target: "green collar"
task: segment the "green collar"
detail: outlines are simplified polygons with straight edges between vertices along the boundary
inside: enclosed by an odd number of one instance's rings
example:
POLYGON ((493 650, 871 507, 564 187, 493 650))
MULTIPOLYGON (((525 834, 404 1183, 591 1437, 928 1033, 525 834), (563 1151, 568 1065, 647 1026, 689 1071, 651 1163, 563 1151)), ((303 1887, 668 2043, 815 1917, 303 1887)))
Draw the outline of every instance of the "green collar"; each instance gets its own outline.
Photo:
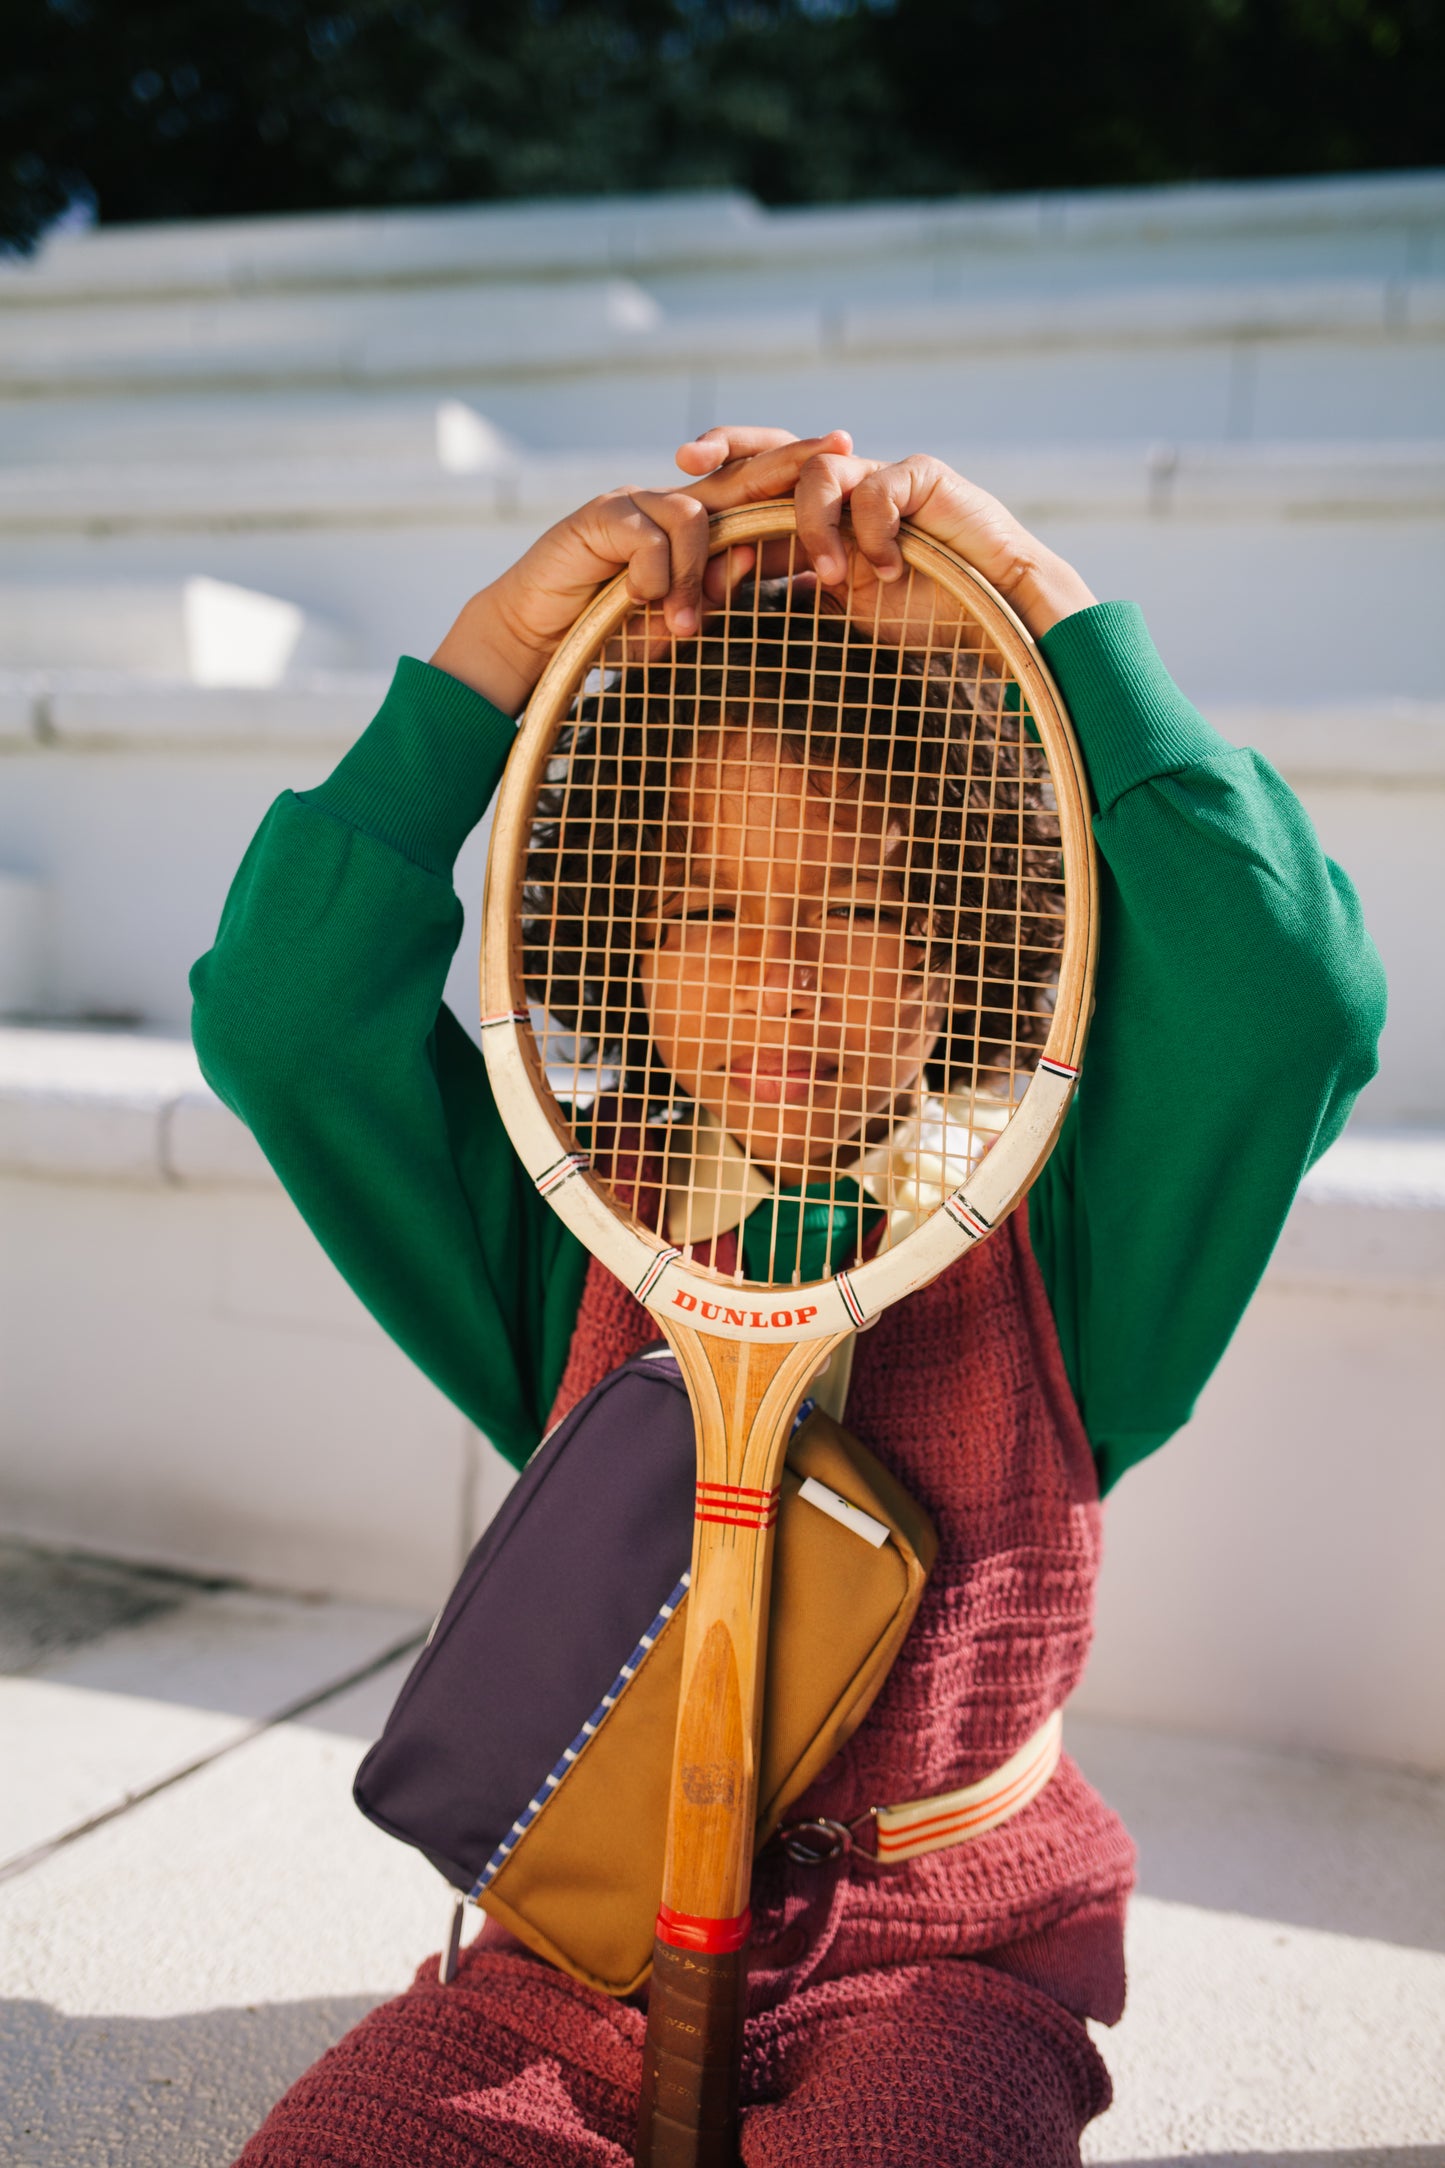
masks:
POLYGON ((784 1189, 758 1203, 742 1227, 743 1269, 749 1280, 788 1283, 796 1270, 801 1281, 808 1284, 838 1270, 851 1254, 855 1255, 884 1214, 879 1206, 866 1202, 857 1182, 844 1176, 834 1182, 810 1184, 801 1189, 784 1189))

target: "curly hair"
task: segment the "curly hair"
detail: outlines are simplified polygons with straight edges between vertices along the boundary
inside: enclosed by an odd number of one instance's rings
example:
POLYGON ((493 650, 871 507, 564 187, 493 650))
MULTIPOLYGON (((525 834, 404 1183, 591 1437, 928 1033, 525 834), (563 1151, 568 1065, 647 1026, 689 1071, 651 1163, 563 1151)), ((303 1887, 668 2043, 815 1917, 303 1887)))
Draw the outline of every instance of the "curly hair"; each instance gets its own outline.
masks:
MULTIPOLYGON (((1001 666, 975 647, 942 656, 867 644, 841 614, 788 611, 786 593, 744 595, 699 638, 650 663, 630 662, 584 692, 558 737, 530 836, 522 905, 522 967, 529 996, 574 1038, 583 1063, 620 1063, 637 1039, 636 920, 614 915, 616 896, 653 896, 660 885, 671 775, 704 733, 747 724, 775 729, 786 752, 815 772, 839 767, 862 771, 865 791, 906 816, 910 843, 904 877, 908 931, 926 950, 924 969, 951 981, 949 1020, 926 1071, 929 1088, 942 1091, 963 1076, 1005 1089, 1022 1055, 1043 1048, 1053 1007, 1064 911, 1059 826, 1047 763, 1001 666)), ((653 1102, 663 1080, 631 1070, 624 1084, 653 1102)))

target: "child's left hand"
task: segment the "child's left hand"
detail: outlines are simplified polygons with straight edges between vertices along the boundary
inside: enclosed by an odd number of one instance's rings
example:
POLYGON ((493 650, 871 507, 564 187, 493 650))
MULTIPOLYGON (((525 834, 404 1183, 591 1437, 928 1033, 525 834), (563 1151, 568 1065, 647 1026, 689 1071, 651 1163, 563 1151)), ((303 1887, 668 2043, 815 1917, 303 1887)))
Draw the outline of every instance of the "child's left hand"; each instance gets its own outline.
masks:
MULTIPOLYGON (((889 638, 901 634, 900 599, 886 594, 905 572, 896 537, 903 519, 958 551, 1009 601, 1035 637, 1096 599, 1076 570, 1039 541, 998 500, 930 455, 918 454, 892 464, 831 450, 815 452, 801 468, 794 485, 799 541, 824 587, 841 600, 848 585, 849 551, 840 529, 844 508, 850 513, 854 546, 849 606, 860 624, 889 638)), ((778 432, 719 427, 680 448, 676 462, 687 471, 708 475, 689 491, 711 512, 748 500, 748 480, 762 468, 754 449, 778 432)))
POLYGON ((930 455, 920 454, 889 464, 852 455, 820 453, 802 468, 795 490, 799 537, 825 587, 840 594, 848 578, 848 557, 840 529, 843 507, 849 508, 856 551, 850 607, 866 622, 877 609, 886 622, 890 612, 885 590, 901 579, 905 569, 896 538, 903 519, 955 550, 980 571, 1017 612, 1036 639, 1062 619, 1097 600, 1076 570, 1037 539, 996 499, 930 455))

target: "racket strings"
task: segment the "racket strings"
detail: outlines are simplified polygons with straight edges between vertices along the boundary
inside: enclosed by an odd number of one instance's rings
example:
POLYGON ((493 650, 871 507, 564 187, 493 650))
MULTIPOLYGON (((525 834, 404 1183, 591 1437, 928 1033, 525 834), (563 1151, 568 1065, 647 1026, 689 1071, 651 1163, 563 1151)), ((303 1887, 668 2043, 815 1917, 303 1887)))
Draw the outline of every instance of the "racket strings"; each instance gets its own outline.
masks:
POLYGON ((693 642, 671 644, 656 610, 640 605, 598 652, 545 768, 527 851, 520 916, 520 960, 544 1079, 601 1181, 653 1235, 736 1282, 746 1279, 741 1223, 773 1190, 801 1192, 801 1209, 772 1213, 763 1285, 796 1285, 892 1241, 968 1177, 1025 1087, 1047 1036, 1064 926, 1063 866, 1054 788, 1016 679, 989 635, 921 573, 838 606, 816 585, 792 541, 781 578, 727 583, 732 600, 693 642))

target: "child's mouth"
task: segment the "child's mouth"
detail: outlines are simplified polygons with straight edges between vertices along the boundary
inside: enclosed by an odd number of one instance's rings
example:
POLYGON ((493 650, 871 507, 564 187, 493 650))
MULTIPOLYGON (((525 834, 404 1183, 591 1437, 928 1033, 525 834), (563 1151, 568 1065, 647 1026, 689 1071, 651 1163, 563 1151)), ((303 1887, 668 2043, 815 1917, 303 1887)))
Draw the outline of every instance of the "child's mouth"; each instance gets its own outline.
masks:
POLYGON ((837 1065, 810 1054, 785 1052, 777 1049, 759 1049, 734 1059, 726 1073, 730 1086, 761 1105, 805 1104, 819 1085, 833 1082, 837 1076, 837 1065))

